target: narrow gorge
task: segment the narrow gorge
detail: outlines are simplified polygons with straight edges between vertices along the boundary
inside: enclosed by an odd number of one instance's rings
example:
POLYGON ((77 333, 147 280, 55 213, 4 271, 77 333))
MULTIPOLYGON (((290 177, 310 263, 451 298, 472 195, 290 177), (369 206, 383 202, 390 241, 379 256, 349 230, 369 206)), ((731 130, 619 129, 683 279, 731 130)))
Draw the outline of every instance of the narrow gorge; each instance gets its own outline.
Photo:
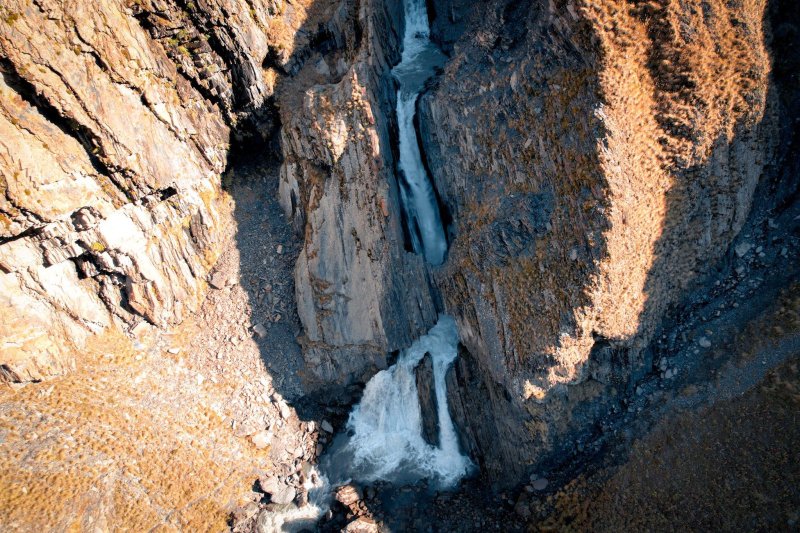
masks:
POLYGON ((100 0, 6 0, 0 7, 0 495, 2 531, 450 531, 795 530, 800 522, 797 411, 800 405, 800 11, 792 0, 485 0, 100 0))

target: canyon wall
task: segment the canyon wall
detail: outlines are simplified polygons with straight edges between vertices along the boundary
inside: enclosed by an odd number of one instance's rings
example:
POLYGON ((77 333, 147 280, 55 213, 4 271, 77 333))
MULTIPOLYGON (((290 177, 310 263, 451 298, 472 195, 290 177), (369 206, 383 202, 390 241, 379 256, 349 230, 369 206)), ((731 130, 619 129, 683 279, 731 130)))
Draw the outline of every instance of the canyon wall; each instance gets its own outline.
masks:
POLYGON ((303 345, 307 366, 303 374, 309 390, 366 380, 380 368, 385 368, 388 353, 406 347, 435 323, 437 315, 430 289, 429 273, 423 259, 405 249, 393 144, 395 87, 389 69, 398 61, 402 23, 402 2, 343 2, 337 9, 359 11, 330 18, 342 24, 329 26, 324 40, 294 79, 279 91, 282 151, 285 159, 281 171, 281 203, 304 241, 295 273, 298 312, 304 327, 303 345))
POLYGON ((74 1, 6 1, 0 9, 0 181, 0 309, 4 318, 0 327, 2 377, 21 382, 62 373, 76 366, 75 354, 88 337, 111 326, 134 331, 142 322, 164 327, 178 323, 197 306, 204 293, 206 273, 213 267, 220 249, 220 234, 230 203, 221 193, 220 175, 226 168, 232 130, 269 137, 277 126, 273 94, 284 69, 291 71, 313 34, 301 34, 301 28, 313 19, 309 2, 217 0, 195 2, 110 0, 90 3, 74 1))
POLYGON ((386 354, 407 345, 435 322, 436 312, 429 289, 429 275, 421 258, 405 251, 390 137, 394 91, 389 69, 398 56, 403 6, 398 3, 341 1, 192 2, 119 0, 89 6, 74 2, 10 2, 1 9, 0 46, 2 57, 2 195, 0 199, 0 257, 3 315, 9 317, 1 327, 3 376, 13 381, 39 379, 75 368, 74 355, 88 337, 111 326, 134 331, 142 322, 164 328, 180 322, 203 298, 206 275, 215 263, 231 206, 219 187, 231 147, 246 133, 256 136, 245 148, 267 152, 278 123, 284 160, 280 195, 304 245, 296 270, 298 310, 303 324, 308 388, 363 380, 386 364, 386 354))
POLYGON ((420 103, 422 136, 435 185, 455 224, 448 262, 435 276, 448 313, 456 316, 465 350, 450 378, 451 407, 460 423, 464 445, 484 460, 485 469, 495 481, 513 481, 534 465, 569 450, 618 399, 634 378, 652 368, 645 350, 667 309, 725 253, 748 215, 759 178, 772 157, 777 113, 769 89, 770 59, 764 45, 764 2, 683 4, 666 0, 643 3, 621 1, 533 2, 492 2, 459 14, 469 21, 442 76, 420 103))
POLYGON ((705 3, 541 0, 472 2, 431 0, 433 38, 452 57, 419 103, 420 136, 426 161, 451 226, 450 250, 444 266, 433 269, 408 249, 399 201, 396 165, 395 87, 389 69, 399 60, 402 3, 377 0, 199 0, 105 0, 98 2, 8 0, 0 9, 0 250, 0 378, 13 381, 37 380, 71 370, 87 337, 114 326, 135 334, 143 323, 166 329, 197 308, 220 250, 223 227, 230 222, 230 202, 219 185, 232 147, 247 133, 257 137, 249 149, 268 151, 267 140, 278 132, 282 155, 280 202, 303 244, 294 275, 306 366, 302 374, 308 391, 365 380, 387 364, 387 354, 410 345, 444 311, 457 318, 464 349, 448 378, 451 410, 461 430, 462 442, 496 483, 513 483, 534 466, 568 449, 650 364, 646 349, 668 308, 725 253, 747 217, 759 178, 771 161, 777 123, 763 23, 765 0, 705 3))

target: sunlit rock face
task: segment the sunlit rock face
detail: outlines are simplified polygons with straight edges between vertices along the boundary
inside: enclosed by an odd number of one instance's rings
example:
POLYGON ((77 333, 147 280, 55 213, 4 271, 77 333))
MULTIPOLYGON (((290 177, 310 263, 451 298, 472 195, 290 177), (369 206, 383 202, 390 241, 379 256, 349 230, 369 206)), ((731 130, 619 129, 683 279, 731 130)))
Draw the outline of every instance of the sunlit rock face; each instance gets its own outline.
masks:
POLYGON ((453 56, 437 84, 421 100, 421 133, 436 189, 453 217, 455 235, 444 270, 436 275, 447 312, 456 316, 466 352, 452 375, 453 405, 464 405, 466 434, 497 480, 571 447, 570 431, 586 428, 615 401, 612 389, 626 387, 630 377, 650 366, 644 351, 667 308, 724 253, 746 219, 760 175, 771 161, 776 123, 773 102, 768 90, 769 57, 764 46, 764 1, 735 6, 715 1, 696 8, 665 1, 638 6, 625 2, 496 2, 473 8, 466 3, 440 2, 439 14, 466 26, 459 39, 442 31, 438 39, 453 42, 453 56))
POLYGON ((462 353, 447 376, 449 403, 461 442, 495 481, 513 483, 533 465, 556 455, 616 402, 614 394, 650 365, 645 350, 666 311, 724 253, 748 216, 759 177, 771 164, 776 115, 768 78, 770 59, 764 45, 764 0, 730 4, 715 0, 697 6, 672 2, 451 0, 430 1, 431 40, 449 56, 442 72, 429 81, 415 104, 422 160, 442 209, 449 246, 443 265, 434 267, 414 252, 400 200, 396 84, 391 71, 402 59, 402 2, 341 0, 176 2, 172 1, 29 2, 9 0, 0 9, 0 311, 0 377, 24 382, 70 371, 86 337, 114 326, 130 331, 145 322, 164 327, 180 322, 199 303, 217 256, 229 206, 220 186, 233 136, 247 131, 281 140, 281 203, 303 246, 294 273, 307 391, 367 380, 387 364, 387 354, 406 348, 433 326, 441 310, 456 318, 462 353))
POLYGON ((301 65, 314 32, 297 33, 311 19, 309 2, 222 0, 207 2, 165 2, 108 0, 99 2, 5 2, 0 10, 0 171, 0 284, 4 288, 0 297, 0 361, 5 379, 26 381, 65 372, 75 365, 72 355, 88 337, 113 324, 127 330, 143 322, 162 327, 180 322, 198 303, 204 292, 206 274, 216 261, 228 202, 220 193, 220 174, 226 169, 232 127, 269 137, 276 127, 273 94, 278 80, 301 65))

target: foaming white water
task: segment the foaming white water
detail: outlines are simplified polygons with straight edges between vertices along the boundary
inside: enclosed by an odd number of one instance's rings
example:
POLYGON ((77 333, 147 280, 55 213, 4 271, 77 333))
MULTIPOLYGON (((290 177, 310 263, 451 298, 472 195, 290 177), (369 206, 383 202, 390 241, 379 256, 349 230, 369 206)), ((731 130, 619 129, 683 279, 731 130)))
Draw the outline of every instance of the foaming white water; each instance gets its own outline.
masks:
POLYGON ((258 530, 267 532, 296 533, 311 530, 330 506, 331 496, 328 481, 314 469, 310 472, 307 480, 303 486, 309 496, 309 502, 301 508, 293 503, 282 506, 278 505, 270 512, 260 514, 257 520, 258 530))
POLYGON ((415 251, 423 254, 428 262, 437 265, 443 262, 447 247, 446 240, 436 197, 422 160, 414 125, 417 98, 426 80, 431 77, 444 58, 440 51, 429 41, 429 23, 424 0, 405 0, 405 28, 401 61, 392 71, 400 85, 397 96, 397 111, 400 157, 399 165, 403 171, 408 188, 402 191, 402 198, 415 251))
POLYGON ((451 317, 442 315, 434 328, 401 354, 395 365, 377 374, 367 383, 361 402, 352 410, 347 427, 351 435, 347 447, 351 455, 353 477, 361 481, 433 479, 440 487, 450 487, 473 468, 471 461, 459 452, 457 437, 447 404, 445 374, 457 355, 458 334, 455 322, 451 317), (426 353, 432 356, 435 391, 438 408, 439 447, 431 446, 422 438, 422 419, 414 370, 426 353))

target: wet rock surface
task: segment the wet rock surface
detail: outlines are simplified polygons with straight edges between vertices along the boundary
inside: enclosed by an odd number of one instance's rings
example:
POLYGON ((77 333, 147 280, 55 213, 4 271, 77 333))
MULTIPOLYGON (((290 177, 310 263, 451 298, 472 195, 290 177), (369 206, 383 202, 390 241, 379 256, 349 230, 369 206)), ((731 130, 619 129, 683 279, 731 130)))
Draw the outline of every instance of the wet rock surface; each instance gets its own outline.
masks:
POLYGON ((436 397, 433 370, 433 364, 431 354, 426 354, 415 369, 415 377, 422 419, 422 436, 425 441, 433 446, 439 446, 439 437, 438 406, 436 397))

